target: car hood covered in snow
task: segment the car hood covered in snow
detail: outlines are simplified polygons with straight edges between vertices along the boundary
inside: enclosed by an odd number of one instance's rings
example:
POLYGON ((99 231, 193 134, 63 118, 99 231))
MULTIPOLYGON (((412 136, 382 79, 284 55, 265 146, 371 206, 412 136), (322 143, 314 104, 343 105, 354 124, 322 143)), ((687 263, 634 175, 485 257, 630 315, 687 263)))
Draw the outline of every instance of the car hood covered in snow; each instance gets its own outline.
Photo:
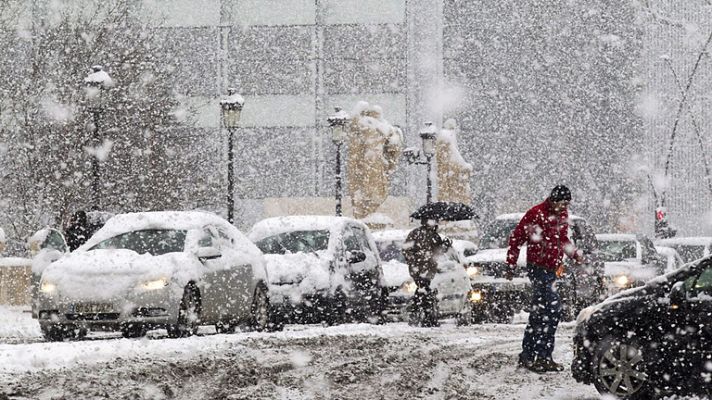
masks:
POLYGON ((168 278, 176 289, 182 291, 185 282, 191 279, 199 279, 200 272, 203 266, 196 258, 186 253, 170 253, 159 256, 153 256, 149 254, 139 254, 131 250, 120 249, 102 250, 83 252, 74 252, 49 265, 42 274, 42 280, 56 285, 61 296, 70 296, 76 299, 89 299, 93 300, 108 299, 125 296, 127 292, 134 290, 141 290, 140 283, 163 278, 168 278))

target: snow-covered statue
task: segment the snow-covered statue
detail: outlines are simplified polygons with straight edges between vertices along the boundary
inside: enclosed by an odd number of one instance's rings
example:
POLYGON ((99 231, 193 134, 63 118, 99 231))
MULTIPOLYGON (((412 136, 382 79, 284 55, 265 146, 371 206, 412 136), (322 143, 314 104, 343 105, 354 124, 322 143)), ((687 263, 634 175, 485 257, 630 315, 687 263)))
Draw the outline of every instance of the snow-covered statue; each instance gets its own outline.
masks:
POLYGON ((438 191, 438 200, 443 201, 460 202, 466 204, 471 204, 470 178, 472 171, 472 165, 466 162, 460 153, 457 144, 457 135, 459 132, 455 119, 448 119, 444 124, 443 128, 437 137, 436 144, 437 173, 438 191))
POLYGON ((348 188, 352 201, 354 218, 361 219, 376 211, 389 195, 389 180, 396 167, 402 151, 403 137, 402 131, 388 123, 382 116, 382 109, 378 106, 361 101, 356 106, 352 114, 348 135, 348 188))

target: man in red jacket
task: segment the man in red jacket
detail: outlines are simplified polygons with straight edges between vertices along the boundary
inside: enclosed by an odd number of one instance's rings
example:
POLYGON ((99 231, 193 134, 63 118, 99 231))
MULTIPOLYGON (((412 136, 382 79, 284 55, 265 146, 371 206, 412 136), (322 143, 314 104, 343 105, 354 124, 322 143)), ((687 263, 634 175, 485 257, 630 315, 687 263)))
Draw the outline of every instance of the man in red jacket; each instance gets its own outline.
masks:
POLYGON ((582 263, 582 254, 571 242, 568 237, 568 205, 571 200, 571 192, 566 186, 558 185, 552 189, 550 196, 546 200, 527 211, 510 236, 507 257, 508 270, 506 275, 511 281, 515 272, 521 246, 527 243, 527 273, 532 285, 532 301, 528 324, 525 331, 522 345, 523 350, 519 357, 519 365, 536 372, 563 371, 563 366, 553 360, 552 355, 554 348, 555 334, 560 318, 561 306, 559 297, 554 287, 557 276, 557 270, 563 269, 562 260, 564 253, 582 263))

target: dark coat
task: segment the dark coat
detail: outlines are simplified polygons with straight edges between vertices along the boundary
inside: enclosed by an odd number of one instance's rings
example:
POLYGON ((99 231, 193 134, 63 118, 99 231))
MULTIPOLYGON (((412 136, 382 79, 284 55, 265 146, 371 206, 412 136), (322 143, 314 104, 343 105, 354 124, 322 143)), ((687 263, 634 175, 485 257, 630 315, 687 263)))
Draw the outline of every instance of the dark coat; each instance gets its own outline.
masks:
POLYGON ((65 239, 70 251, 73 251, 85 243, 91 234, 86 214, 82 211, 78 211, 73 215, 71 220, 64 233, 65 239))
POLYGON ((409 267, 409 272, 412 277, 420 277, 428 279, 432 279, 438 270, 436 259, 437 254, 446 251, 450 246, 450 241, 441 237, 437 232, 437 226, 421 226, 409 232, 403 247, 403 255, 409 267))

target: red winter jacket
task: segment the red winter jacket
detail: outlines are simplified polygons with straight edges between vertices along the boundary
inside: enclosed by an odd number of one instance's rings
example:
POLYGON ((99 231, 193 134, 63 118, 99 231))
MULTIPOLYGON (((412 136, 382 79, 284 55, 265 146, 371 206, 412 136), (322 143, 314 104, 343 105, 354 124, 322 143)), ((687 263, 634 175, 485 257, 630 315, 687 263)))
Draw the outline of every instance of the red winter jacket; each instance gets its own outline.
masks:
POLYGON ((567 209, 556 215, 552 209, 548 199, 527 211, 512 233, 509 239, 509 247, 507 255, 507 263, 513 268, 515 267, 519 256, 521 246, 527 243, 527 264, 533 264, 551 271, 555 271, 561 263, 564 253, 570 256, 579 258, 576 253, 576 249, 568 237, 568 213, 567 209))

